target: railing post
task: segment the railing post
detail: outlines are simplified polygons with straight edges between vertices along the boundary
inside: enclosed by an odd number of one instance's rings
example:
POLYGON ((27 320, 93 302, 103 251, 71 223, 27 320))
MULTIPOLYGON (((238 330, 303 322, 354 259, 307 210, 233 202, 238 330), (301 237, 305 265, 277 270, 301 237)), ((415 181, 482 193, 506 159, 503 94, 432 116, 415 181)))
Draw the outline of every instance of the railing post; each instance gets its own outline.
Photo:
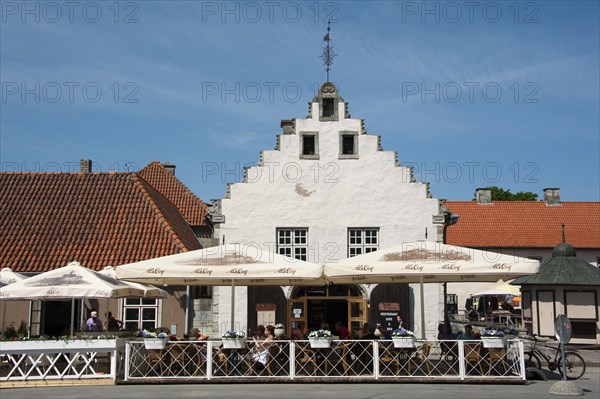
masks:
POLYGON ((207 353, 206 372, 207 380, 211 380, 212 375, 213 355, 213 342, 209 340, 208 342, 207 340, 207 353))
POLYGON ((111 369, 111 373, 110 373, 113 380, 116 381, 117 377, 117 363, 118 353, 117 346, 115 346, 115 348, 111 353, 110 365, 111 369))
POLYGON ((373 354, 373 368, 374 376, 376 380, 379 379, 379 348, 378 341, 376 340, 372 340, 373 354))
POLYGON ((465 341, 460 340, 456 342, 459 344, 458 345, 459 363, 459 373, 461 380, 464 380, 466 376, 465 358, 464 347, 465 349, 464 342, 465 341))
POLYGON ((518 353, 520 366, 521 376, 522 380, 526 380, 526 371, 525 367, 524 350, 524 344, 523 340, 519 339, 518 340, 518 353))
POLYGON ((290 379, 293 380, 295 379, 295 342, 296 341, 293 340, 289 341, 289 371, 290 379))
POLYGON ((125 355, 124 376, 124 381, 128 381, 129 377, 129 368, 131 352, 131 344, 129 341, 125 342, 125 355))

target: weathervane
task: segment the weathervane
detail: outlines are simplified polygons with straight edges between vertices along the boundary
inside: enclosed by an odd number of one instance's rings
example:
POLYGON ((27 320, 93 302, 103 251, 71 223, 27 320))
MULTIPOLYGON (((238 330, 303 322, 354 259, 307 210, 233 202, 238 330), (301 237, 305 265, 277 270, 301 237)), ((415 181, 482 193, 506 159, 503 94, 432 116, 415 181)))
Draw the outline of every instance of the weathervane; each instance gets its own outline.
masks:
POLYGON ((325 35, 323 40, 327 43, 323 49, 321 57, 324 61, 323 66, 327 67, 326 68, 327 76, 327 82, 329 82, 329 74, 334 57, 338 55, 333 51, 333 47, 329 45, 331 40, 330 37, 330 30, 331 30, 330 26, 331 20, 328 20, 327 34, 325 35))

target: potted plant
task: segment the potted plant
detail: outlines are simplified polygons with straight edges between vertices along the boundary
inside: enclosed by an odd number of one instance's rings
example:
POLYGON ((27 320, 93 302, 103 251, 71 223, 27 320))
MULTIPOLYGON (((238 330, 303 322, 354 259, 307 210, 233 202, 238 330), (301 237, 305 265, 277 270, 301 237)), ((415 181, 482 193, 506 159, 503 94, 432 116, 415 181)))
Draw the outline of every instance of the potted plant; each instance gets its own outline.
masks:
POLYGON ((243 331, 229 330, 222 335, 223 348, 228 349, 239 349, 243 348, 245 341, 245 334, 243 331))
POLYGON ((285 328, 283 324, 282 323, 278 323, 274 325, 274 331, 275 337, 277 337, 285 335, 285 328))
POLYGON ((312 348, 329 348, 333 339, 331 331, 327 330, 321 330, 323 329, 319 330, 313 331, 308 334, 309 341, 312 348))
POLYGON ((501 330, 489 329, 491 330, 483 330, 481 333, 481 338, 484 348, 504 348, 506 345, 506 340, 507 338, 505 332, 501 330))
POLYGON ((392 334, 392 338, 394 345, 394 347, 399 348, 414 348, 415 346, 416 336, 412 331, 401 328, 397 329, 393 330, 392 334))
POLYGON ((157 350, 162 350, 166 348, 167 343, 169 335, 169 332, 164 329, 160 329, 155 331, 151 331, 143 329, 137 335, 144 339, 144 344, 146 349, 157 350))

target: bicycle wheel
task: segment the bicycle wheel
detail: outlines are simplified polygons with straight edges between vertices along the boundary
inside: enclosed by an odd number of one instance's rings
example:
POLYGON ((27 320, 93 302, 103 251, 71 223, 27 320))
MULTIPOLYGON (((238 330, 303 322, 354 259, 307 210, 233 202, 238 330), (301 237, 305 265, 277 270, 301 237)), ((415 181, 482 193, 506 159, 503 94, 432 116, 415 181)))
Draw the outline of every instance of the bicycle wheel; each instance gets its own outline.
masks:
MULTIPOLYGON (((578 353, 572 352, 565 352, 566 366, 566 378, 570 380, 575 380, 581 378, 584 374, 586 370, 586 365, 584 360, 578 353)), ((563 374, 562 360, 562 356, 558 361, 557 365, 560 373, 563 374)))
POLYGON ((527 354, 524 355, 526 356, 525 363, 525 367, 528 368, 536 368, 540 370, 541 370, 541 360, 535 353, 531 352, 527 354))

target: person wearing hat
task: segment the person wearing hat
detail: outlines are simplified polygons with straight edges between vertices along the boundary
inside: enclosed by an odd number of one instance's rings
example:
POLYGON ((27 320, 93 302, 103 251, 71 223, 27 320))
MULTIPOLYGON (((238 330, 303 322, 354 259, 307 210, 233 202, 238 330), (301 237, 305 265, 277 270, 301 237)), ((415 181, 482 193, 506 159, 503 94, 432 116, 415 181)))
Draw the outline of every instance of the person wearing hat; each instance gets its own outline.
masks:
POLYGON ((92 311, 91 313, 91 317, 87 320, 86 325, 86 330, 92 332, 99 332, 103 331, 103 324, 101 320, 98 317, 97 311, 92 311))

